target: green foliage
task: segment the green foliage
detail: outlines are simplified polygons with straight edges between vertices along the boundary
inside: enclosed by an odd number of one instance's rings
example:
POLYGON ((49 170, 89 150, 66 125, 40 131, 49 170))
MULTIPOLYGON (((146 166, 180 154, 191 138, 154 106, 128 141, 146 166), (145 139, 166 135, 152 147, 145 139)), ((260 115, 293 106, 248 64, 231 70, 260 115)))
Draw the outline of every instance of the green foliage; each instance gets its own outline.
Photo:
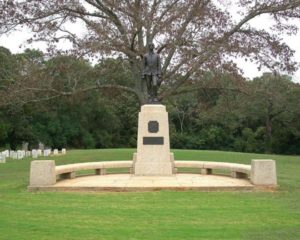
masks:
POLYGON ((1 47, 0 48, 0 87, 10 81, 14 81, 13 80, 15 76, 14 71, 15 66, 16 68, 16 62, 13 56, 8 49, 1 47))
MULTIPOLYGON (((277 76, 270 74, 266 74, 262 77, 248 82, 243 82, 243 89, 246 93, 242 91, 217 91, 214 87, 211 92, 208 88, 193 92, 193 94, 177 96, 170 100, 170 117, 175 127, 175 133, 171 134, 171 145, 176 148, 197 149, 210 149, 231 150, 243 152, 267 152, 295 154, 300 154, 300 126, 299 122, 300 114, 300 85, 292 82, 285 76, 277 76), (185 101, 187 97, 190 101, 185 101)), ((232 79, 225 75, 224 79, 220 79, 221 86, 225 89, 231 89, 234 84, 232 79)))
POLYGON ((265 128, 263 127, 258 127, 255 132, 253 130, 249 128, 243 128, 241 137, 237 137, 234 142, 234 149, 241 152, 263 152, 264 150, 264 146, 265 142, 264 137, 266 133, 265 132, 265 128))
MULTIPOLYGON (((12 55, 6 48, 0 48, 0 103, 7 103, 5 92, 9 92, 9 84, 18 78, 20 85, 24 77, 31 84, 25 88, 38 88, 36 101, 26 105, 10 104, 3 104, 0 110, 0 147, 18 148, 24 141, 29 143, 32 148, 40 141, 50 147, 87 148, 136 147, 137 122, 139 105, 135 95, 110 86, 129 87, 134 87, 130 70, 130 62, 120 57, 116 59, 110 58, 101 61, 93 67, 88 61, 70 56, 60 55, 47 59, 40 51, 27 49, 23 54, 12 55), (107 87, 91 90, 92 83, 107 87), (51 98, 58 92, 63 93, 60 98, 51 98), (41 98, 49 99, 47 101, 37 101, 41 98)), ((252 81, 238 80, 232 76, 224 73, 218 74, 208 72, 202 82, 200 86, 196 84, 186 85, 182 88, 182 94, 170 97, 162 103, 167 105, 170 122, 170 128, 171 146, 175 148, 192 149, 213 149, 246 152, 292 154, 300 154, 300 85, 294 83, 286 76, 266 74, 252 81)), ((18 100, 22 103, 28 99, 32 99, 31 92, 23 91, 18 100)), ((161 91, 168 87, 168 81, 162 85, 161 91)), ((178 78, 183 77, 177 74, 178 78)), ((19 86, 11 85, 15 88, 19 86)))
POLYGON ((106 59, 95 66, 94 70, 96 75, 99 76, 99 82, 102 84, 118 84, 124 86, 133 86, 133 82, 131 76, 131 72, 129 71, 130 67, 127 61, 122 61, 124 60, 120 57, 116 59, 114 59, 110 58, 106 59))

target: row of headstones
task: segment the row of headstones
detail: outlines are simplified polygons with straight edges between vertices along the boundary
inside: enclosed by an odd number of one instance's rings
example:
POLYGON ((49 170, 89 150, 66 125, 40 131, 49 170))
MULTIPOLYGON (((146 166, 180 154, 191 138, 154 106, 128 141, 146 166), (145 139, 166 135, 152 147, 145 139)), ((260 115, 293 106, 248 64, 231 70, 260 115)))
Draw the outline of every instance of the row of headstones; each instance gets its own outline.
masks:
POLYGON ((4 163, 6 162, 6 158, 19 159, 23 159, 24 157, 28 157, 37 158, 40 156, 48 157, 49 156, 52 154, 54 155, 58 155, 60 154, 64 155, 66 154, 66 150, 67 149, 63 148, 60 153, 58 149, 54 149, 52 153, 52 150, 50 149, 46 149, 43 151, 40 149, 34 149, 31 151, 20 150, 16 151, 12 151, 6 150, 2 152, 0 152, 0 163, 4 163))

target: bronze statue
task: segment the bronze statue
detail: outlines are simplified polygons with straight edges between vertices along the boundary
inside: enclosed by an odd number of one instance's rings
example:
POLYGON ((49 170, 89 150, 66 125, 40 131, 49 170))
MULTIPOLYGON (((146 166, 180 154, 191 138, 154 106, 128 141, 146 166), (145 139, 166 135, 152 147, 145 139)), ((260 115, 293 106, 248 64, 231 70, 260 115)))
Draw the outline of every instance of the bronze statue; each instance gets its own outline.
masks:
POLYGON ((149 52, 143 56, 143 68, 142 79, 146 81, 148 96, 148 103, 159 103, 157 96, 158 89, 161 83, 161 63, 159 54, 155 53, 154 51, 154 47, 155 47, 153 43, 148 44, 149 52))

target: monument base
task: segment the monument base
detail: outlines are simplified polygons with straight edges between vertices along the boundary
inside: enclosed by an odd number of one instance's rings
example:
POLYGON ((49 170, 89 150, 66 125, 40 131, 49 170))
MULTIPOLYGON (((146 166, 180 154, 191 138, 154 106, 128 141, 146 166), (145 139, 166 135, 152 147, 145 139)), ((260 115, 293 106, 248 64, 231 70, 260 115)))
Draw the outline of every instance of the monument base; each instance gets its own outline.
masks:
POLYGON ((133 171, 134 175, 143 176, 166 176, 171 175, 175 173, 174 160, 173 154, 170 152, 169 133, 169 129, 168 114, 164 105, 158 104, 147 104, 142 106, 141 111, 139 114, 138 127, 138 135, 137 152, 134 156, 133 171))
MULTIPOLYGON (((179 174, 168 176, 137 176, 121 173, 123 174, 114 174, 78 177, 74 179, 70 179, 59 181, 55 184, 51 186, 40 186, 42 187, 31 186, 27 187, 29 191, 66 191, 91 192, 95 191, 104 192, 106 191, 111 192, 134 192, 157 191, 163 190, 178 191, 234 191, 251 191, 255 190, 255 186, 247 179, 236 179, 226 176, 191 174, 179 174)), ((258 190, 264 190, 263 188, 258 190)))
POLYGON ((176 170, 174 162, 174 155, 175 154, 171 153, 170 154, 169 162, 165 161, 162 163, 150 161, 146 162, 147 161, 141 161, 141 160, 137 162, 138 154, 134 152, 133 161, 133 174, 136 176, 170 176, 176 173, 176 170))

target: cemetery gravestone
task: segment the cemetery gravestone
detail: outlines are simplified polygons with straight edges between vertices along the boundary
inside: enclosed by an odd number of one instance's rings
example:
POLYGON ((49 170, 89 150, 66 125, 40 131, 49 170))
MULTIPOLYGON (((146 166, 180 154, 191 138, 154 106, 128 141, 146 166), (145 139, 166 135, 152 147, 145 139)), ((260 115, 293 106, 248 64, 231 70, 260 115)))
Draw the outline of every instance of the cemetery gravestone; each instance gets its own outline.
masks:
POLYGON ((4 154, 0 153, 0 163, 6 163, 6 156, 4 154))
POLYGON ((9 156, 9 150, 6 150, 2 152, 3 156, 4 154, 7 159, 9 156))
POLYGON ((43 143, 40 142, 38 146, 38 149, 44 151, 45 147, 43 143))
POLYGON ((20 159, 18 160, 22 159, 22 153, 19 149, 17 152, 17 159, 20 159))
POLYGON ((42 156, 42 151, 43 150, 39 149, 38 148, 37 153, 38 156, 42 156))
POLYGON ((18 155, 16 151, 12 151, 12 159, 18 159, 18 155))
POLYGON ((22 145, 22 150, 27 151, 28 151, 28 147, 29 143, 27 142, 23 142, 22 145))
POLYGON ((48 157, 51 153, 51 150, 49 149, 45 149, 44 152, 44 157, 48 157))
POLYGON ((32 158, 38 158, 38 154, 37 150, 33 149, 35 150, 32 150, 32 158))

